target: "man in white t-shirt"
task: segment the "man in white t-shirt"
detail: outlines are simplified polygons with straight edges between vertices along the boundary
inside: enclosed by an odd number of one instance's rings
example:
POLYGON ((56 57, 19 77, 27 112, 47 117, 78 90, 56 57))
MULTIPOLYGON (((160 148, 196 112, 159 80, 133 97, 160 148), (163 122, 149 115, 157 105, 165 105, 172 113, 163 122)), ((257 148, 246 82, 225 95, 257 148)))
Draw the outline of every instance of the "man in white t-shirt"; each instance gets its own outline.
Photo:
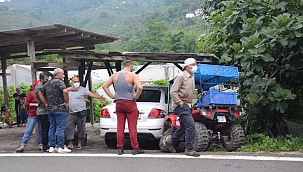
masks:
POLYGON ((69 94, 69 111, 66 122, 65 136, 68 143, 67 147, 72 150, 74 147, 72 140, 74 139, 74 135, 76 126, 77 126, 78 132, 78 144, 77 149, 80 150, 82 149, 82 142, 86 135, 85 127, 86 121, 86 104, 85 99, 86 97, 97 98, 103 101, 106 99, 104 97, 93 93, 88 90, 87 88, 80 86, 80 81, 78 76, 74 76, 72 79, 72 87, 68 88, 69 94))

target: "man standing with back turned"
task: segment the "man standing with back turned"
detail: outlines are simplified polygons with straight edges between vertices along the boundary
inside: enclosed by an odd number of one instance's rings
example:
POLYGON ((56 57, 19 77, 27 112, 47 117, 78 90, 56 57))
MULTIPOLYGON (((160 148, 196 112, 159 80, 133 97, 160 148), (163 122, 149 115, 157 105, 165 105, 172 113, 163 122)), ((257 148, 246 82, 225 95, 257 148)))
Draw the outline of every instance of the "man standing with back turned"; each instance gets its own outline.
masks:
POLYGON ((104 83, 102 87, 107 95, 111 98, 116 100, 117 127, 117 131, 116 135, 117 139, 118 155, 122 155, 124 152, 123 144, 124 136, 125 122, 127 118, 128 123, 129 133, 131 145, 133 149, 132 154, 134 155, 144 153, 144 151, 139 148, 137 137, 137 122, 139 114, 136 103, 135 99, 139 98, 143 90, 143 88, 139 79, 138 75, 131 72, 133 66, 131 60, 127 60, 123 62, 123 70, 114 74, 104 83), (114 83, 116 92, 115 96, 110 92, 109 87, 114 83), (137 88, 136 92, 132 91, 135 84, 137 88))
POLYGON ((65 83, 61 80, 65 77, 63 69, 59 68, 56 68, 53 73, 54 77, 49 81, 45 83, 40 92, 44 94, 39 94, 40 99, 44 103, 47 108, 47 113, 49 120, 50 125, 48 137, 49 137, 49 152, 56 152, 56 150, 55 145, 56 147, 55 136, 56 131, 57 129, 57 133, 58 147, 59 147, 58 152, 61 153, 71 152, 71 150, 66 147, 65 148, 64 141, 65 143, 64 135, 66 123, 66 119, 69 99, 68 94, 65 83))
POLYGON ((172 153, 176 152, 174 145, 174 142, 178 142, 179 139, 185 134, 186 141, 185 139, 186 144, 185 155, 198 157, 200 154, 194 151, 194 145, 196 132, 195 131, 195 122, 192 116, 192 99, 193 93, 195 86, 194 78, 194 74, 197 69, 196 60, 193 58, 187 58, 184 62, 185 66, 183 69, 184 71, 178 74, 174 81, 170 91, 170 94, 172 98, 173 103, 172 108, 174 109, 174 113, 178 115, 180 119, 181 124, 179 128, 173 133, 172 132, 171 140, 166 140, 165 143, 166 145, 172 153))

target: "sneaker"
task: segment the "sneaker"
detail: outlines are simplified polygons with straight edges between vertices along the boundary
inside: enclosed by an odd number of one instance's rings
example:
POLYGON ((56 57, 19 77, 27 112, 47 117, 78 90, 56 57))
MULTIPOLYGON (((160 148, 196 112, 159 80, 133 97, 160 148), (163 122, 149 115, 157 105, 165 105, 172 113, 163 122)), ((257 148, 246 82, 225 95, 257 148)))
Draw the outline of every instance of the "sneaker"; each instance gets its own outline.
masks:
POLYGON ((185 151, 185 155, 189 156, 198 157, 201 155, 197 152, 193 150, 186 149, 185 151))
POLYGON ((165 140, 165 145, 167 146, 171 153, 176 153, 176 150, 174 146, 174 142, 170 140, 165 140))
POLYGON ((48 151, 50 153, 54 153, 58 152, 57 148, 55 147, 50 147, 48 151))
POLYGON ((132 155, 141 154, 145 153, 145 151, 139 148, 137 149, 133 149, 132 154, 132 155))
POLYGON ((70 153, 72 151, 66 147, 65 146, 63 150, 61 147, 59 147, 58 152, 59 153, 70 153))
POLYGON ((118 155, 120 155, 124 154, 124 147, 119 147, 118 150, 118 155))

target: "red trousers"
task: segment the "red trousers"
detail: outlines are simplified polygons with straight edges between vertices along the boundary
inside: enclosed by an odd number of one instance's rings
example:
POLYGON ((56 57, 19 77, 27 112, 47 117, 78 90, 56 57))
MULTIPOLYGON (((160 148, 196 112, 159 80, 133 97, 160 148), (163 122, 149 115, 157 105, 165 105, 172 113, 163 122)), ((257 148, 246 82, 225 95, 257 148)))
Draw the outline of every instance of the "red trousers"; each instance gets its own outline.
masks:
POLYGON ((129 135, 132 148, 135 149, 139 148, 139 146, 137 136, 137 122, 139 114, 136 103, 134 100, 116 100, 116 105, 117 125, 117 131, 116 135, 117 141, 117 147, 121 147, 123 146, 124 136, 125 124, 127 118, 128 123, 129 135))

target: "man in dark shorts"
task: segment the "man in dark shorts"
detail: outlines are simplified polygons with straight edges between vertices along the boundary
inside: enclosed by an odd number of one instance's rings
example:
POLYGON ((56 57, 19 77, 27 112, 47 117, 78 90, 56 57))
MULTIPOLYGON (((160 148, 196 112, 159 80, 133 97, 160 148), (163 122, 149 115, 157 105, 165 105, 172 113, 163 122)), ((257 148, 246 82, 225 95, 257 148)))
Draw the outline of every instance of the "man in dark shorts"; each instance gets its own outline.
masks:
POLYGON ((78 132, 77 130, 78 136, 77 149, 80 150, 82 149, 82 142, 83 140, 86 136, 85 123, 86 125, 86 105, 85 98, 89 97, 93 98, 97 98, 101 100, 102 101, 107 100, 102 96, 100 96, 89 91, 87 88, 80 86, 80 81, 78 76, 74 76, 72 79, 72 87, 68 87, 69 95, 69 112, 67 116, 66 125, 65 137, 68 142, 67 148, 72 149, 73 149, 73 144, 72 140, 74 139, 75 129, 76 125, 78 130, 78 132))

